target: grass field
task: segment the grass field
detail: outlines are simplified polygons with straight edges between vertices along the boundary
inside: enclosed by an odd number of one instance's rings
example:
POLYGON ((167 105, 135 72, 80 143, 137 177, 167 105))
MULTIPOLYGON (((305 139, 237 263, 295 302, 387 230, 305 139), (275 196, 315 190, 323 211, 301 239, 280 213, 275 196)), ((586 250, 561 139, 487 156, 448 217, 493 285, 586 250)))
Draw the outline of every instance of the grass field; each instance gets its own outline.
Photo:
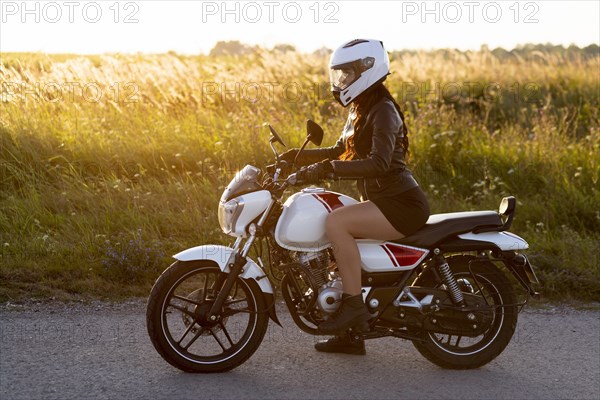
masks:
MULTIPOLYGON (((272 124, 292 147, 301 144, 306 118, 312 118, 325 128, 324 146, 334 143, 345 121, 346 111, 334 103, 328 91, 327 55, 264 51, 241 56, 121 55, 83 56, 3 53, 0 62, 0 300, 40 297, 68 298, 77 295, 114 298, 147 294, 151 283, 170 262, 170 255, 184 248, 205 243, 230 243, 217 226, 216 207, 221 191, 237 169, 248 163, 263 166, 272 161, 265 122, 272 124)), ((599 258, 600 250, 600 132, 599 128, 600 58, 597 49, 593 52, 532 51, 515 53, 438 51, 393 53, 389 87, 406 111, 411 143, 410 165, 428 195, 434 213, 463 210, 496 209, 503 195, 515 195, 519 202, 512 231, 530 241, 529 254, 543 283, 541 290, 550 299, 600 300, 599 258)), ((347 183, 332 183, 330 188, 356 196, 356 190, 347 183)))

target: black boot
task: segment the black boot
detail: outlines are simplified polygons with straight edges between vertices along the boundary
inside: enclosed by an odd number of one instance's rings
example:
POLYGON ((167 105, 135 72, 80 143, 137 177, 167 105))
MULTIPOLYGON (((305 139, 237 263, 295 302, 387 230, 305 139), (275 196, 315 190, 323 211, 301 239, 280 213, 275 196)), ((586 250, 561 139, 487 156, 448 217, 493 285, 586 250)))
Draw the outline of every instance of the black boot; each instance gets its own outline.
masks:
POLYGON ((358 355, 366 355, 364 340, 351 341, 348 336, 336 336, 326 341, 322 341, 315 344, 315 349, 321 352, 336 353, 340 353, 358 355))
POLYGON ((352 296, 344 293, 342 296, 342 304, 333 316, 325 322, 321 323, 318 327, 321 332, 331 332, 335 333, 344 331, 349 328, 359 325, 365 325, 366 321, 371 317, 366 306, 363 301, 361 294, 352 296))

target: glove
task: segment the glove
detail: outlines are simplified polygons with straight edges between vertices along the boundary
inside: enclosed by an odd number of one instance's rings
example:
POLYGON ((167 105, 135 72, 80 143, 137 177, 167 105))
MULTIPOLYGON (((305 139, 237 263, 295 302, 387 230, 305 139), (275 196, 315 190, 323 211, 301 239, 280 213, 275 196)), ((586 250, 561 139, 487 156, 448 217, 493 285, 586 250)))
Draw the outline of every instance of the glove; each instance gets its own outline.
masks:
POLYGON ((304 184, 320 183, 319 182, 326 179, 330 179, 334 178, 334 173, 333 166, 330 161, 327 159, 320 162, 301 168, 296 174, 297 180, 304 184))
POLYGON ((287 162, 291 164, 293 163, 298 153, 298 149, 291 149, 283 153, 279 156, 279 160, 282 160, 287 162))

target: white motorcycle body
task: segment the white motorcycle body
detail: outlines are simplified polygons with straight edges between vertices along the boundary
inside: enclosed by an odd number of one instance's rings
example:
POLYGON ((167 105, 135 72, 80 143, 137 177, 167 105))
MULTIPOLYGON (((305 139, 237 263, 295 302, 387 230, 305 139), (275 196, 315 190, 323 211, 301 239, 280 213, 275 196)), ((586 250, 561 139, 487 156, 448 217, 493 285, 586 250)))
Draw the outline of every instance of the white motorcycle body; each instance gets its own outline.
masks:
MULTIPOLYGON (((283 205, 283 211, 277 223, 275 231, 275 239, 280 246, 289 250, 308 253, 315 253, 332 247, 325 234, 325 219, 328 214, 339 207, 358 203, 358 201, 348 196, 320 188, 307 188, 289 197, 283 205)), ((358 238, 357 242, 361 258, 362 269, 369 273, 402 271, 416 268, 427 256, 430 250, 392 242, 363 239, 358 238)), ((248 237, 247 227, 266 210, 272 200, 268 191, 262 190, 238 196, 236 201, 242 208, 232 223, 230 234, 239 237, 248 237)), ((233 248, 216 245, 208 245, 191 248, 177 254, 173 257, 180 261, 213 260, 223 272, 228 272, 228 261, 235 251, 233 248)), ((492 243, 503 251, 514 251, 528 249, 528 243, 518 236, 508 232, 496 232, 474 233, 459 234, 460 239, 492 243)), ((263 292, 273 294, 273 288, 261 267, 248 256, 242 279, 255 279, 263 292)), ((431 215, 431 219, 442 218, 443 214, 431 215)))
MULTIPOLYGON (((344 206, 359 203, 354 199, 345 195, 318 188, 309 188, 293 195, 283 204, 284 210, 277 224, 275 232, 275 239, 280 246, 289 250, 303 252, 317 252, 332 247, 325 233, 325 220, 328 214, 334 210, 344 206)), ((428 250, 381 241, 357 239, 363 269, 367 272, 387 272, 411 269, 417 266, 428 254, 428 250)))
MULTIPOLYGON (((289 197, 283 206, 284 210, 277 224, 275 232, 275 239, 280 246, 289 250, 303 252, 316 252, 332 247, 325 234, 325 220, 327 215, 337 208, 358 203, 355 199, 345 195, 319 188, 308 188, 289 197)), ((414 269, 429 254, 429 250, 391 242, 362 239, 357 239, 361 260, 362 269, 367 272, 389 272, 414 269)), ((520 250, 528 248, 528 244, 518 236, 507 232, 487 232, 478 234, 470 233, 460 235, 460 239, 494 243, 500 250, 520 250)))

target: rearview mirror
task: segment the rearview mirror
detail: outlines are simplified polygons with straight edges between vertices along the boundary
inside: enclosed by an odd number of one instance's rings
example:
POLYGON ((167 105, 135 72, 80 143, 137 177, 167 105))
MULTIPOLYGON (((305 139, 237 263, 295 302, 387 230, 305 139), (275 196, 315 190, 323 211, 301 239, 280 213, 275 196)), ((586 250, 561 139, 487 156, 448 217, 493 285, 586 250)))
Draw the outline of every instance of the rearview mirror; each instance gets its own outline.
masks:
POLYGON ((271 143, 277 142, 281 144, 285 147, 287 147, 283 141, 280 136, 270 124, 268 124, 268 126, 272 135, 270 142, 271 143))
POLYGON ((320 146, 322 142, 324 134, 323 129, 318 124, 313 121, 309 119, 307 122, 307 140, 316 145, 316 146, 320 146))

